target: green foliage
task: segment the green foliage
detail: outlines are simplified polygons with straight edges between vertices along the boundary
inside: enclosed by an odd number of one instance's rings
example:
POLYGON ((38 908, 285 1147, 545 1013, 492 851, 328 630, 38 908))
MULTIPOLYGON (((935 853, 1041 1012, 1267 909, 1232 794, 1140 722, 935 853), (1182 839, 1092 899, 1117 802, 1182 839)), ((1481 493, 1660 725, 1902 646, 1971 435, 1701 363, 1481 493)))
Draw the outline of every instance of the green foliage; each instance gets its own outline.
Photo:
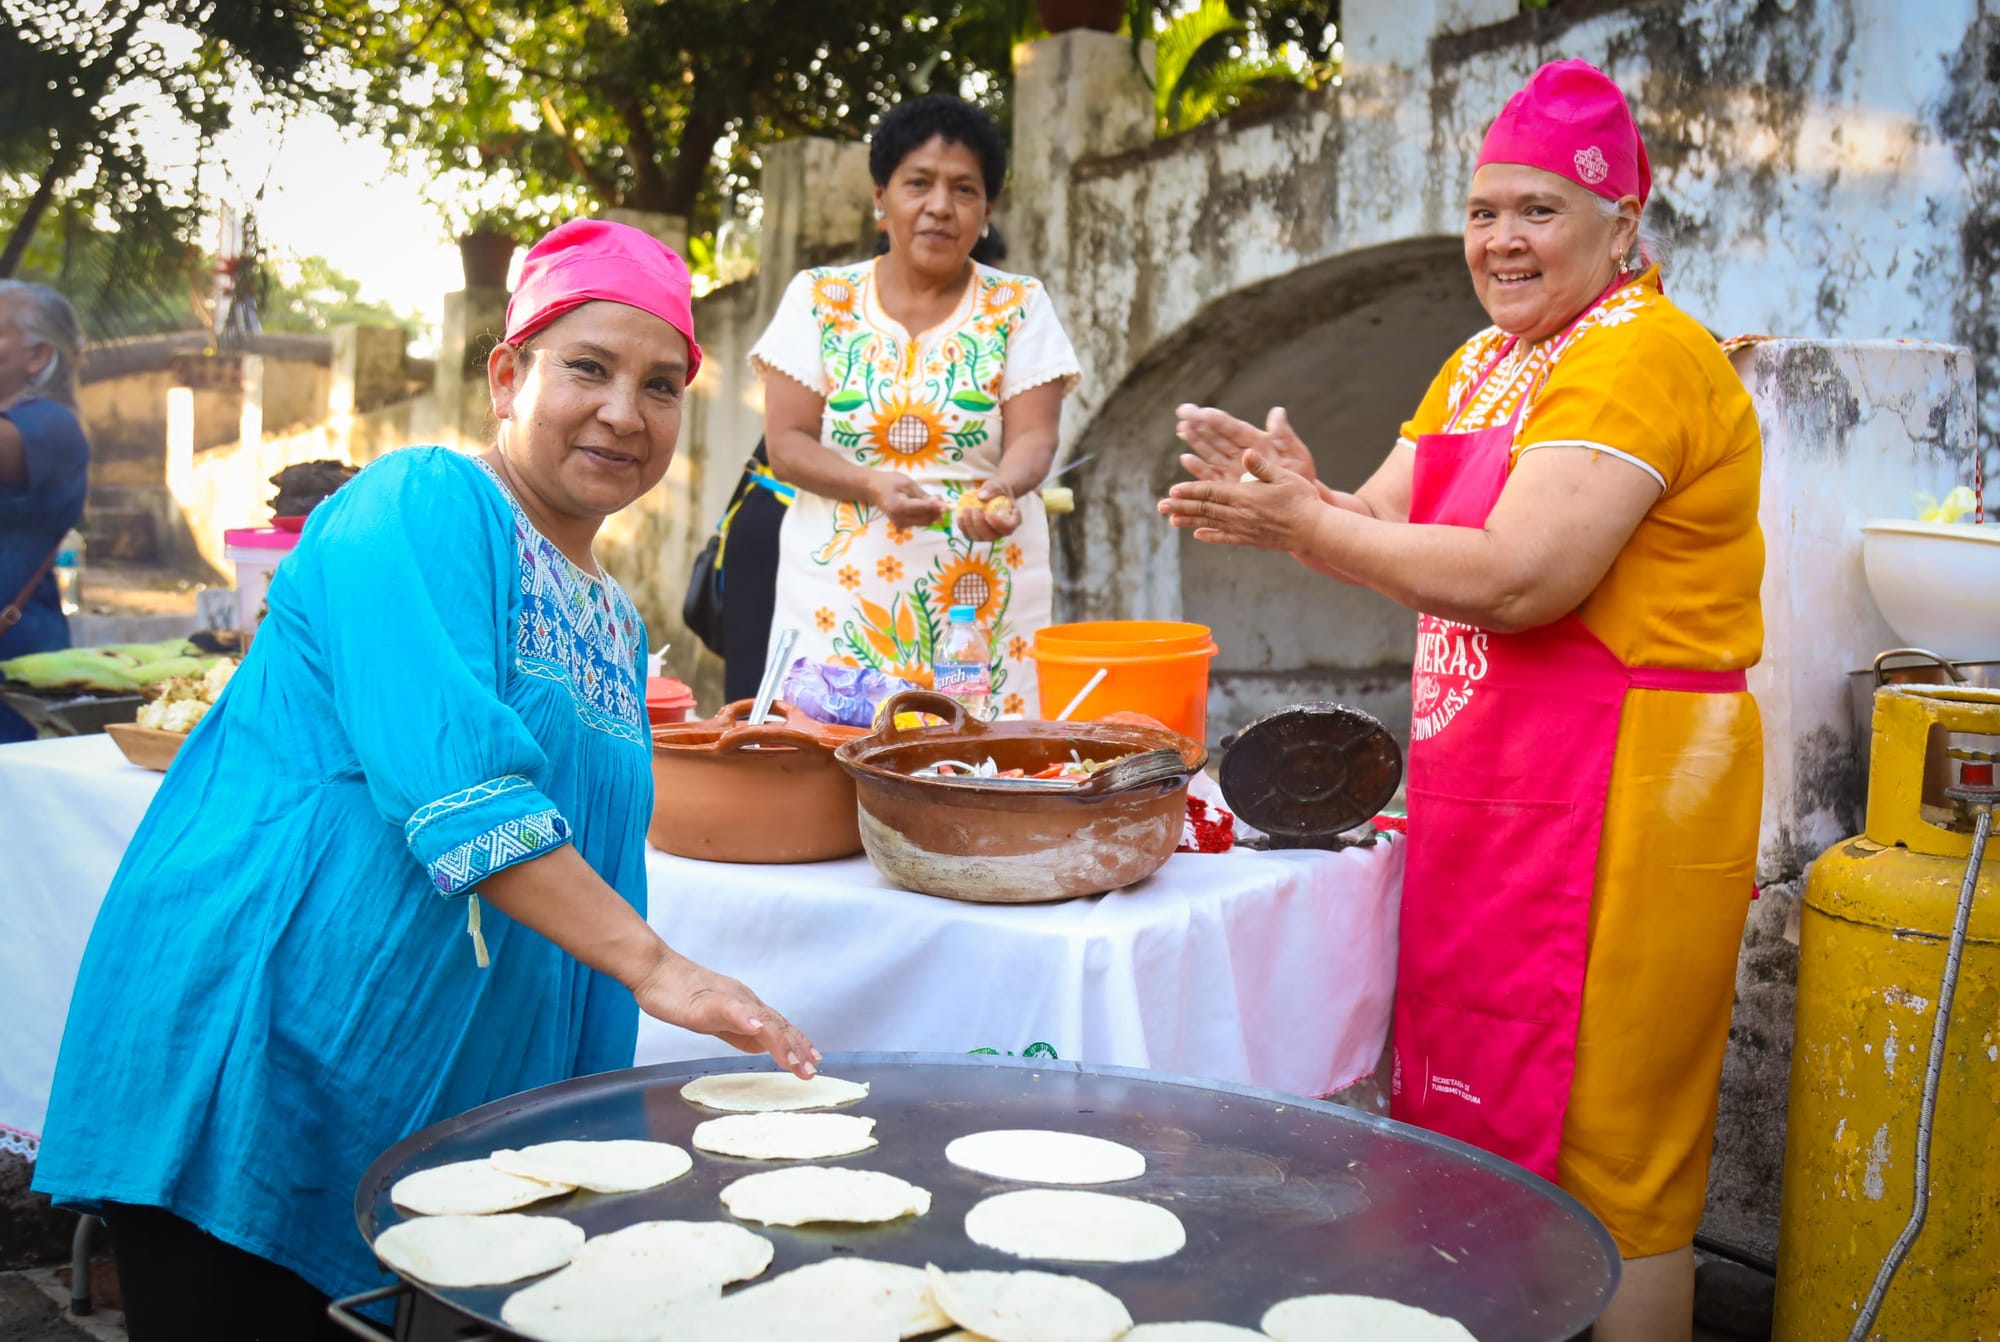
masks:
POLYGON ((860 138, 880 111, 903 97, 933 87, 954 89, 975 76, 991 85, 1006 71, 1021 0, 952 6, 895 4, 877 0, 518 0, 407 0, 390 14, 366 0, 323 0, 333 16, 329 30, 364 76, 365 118, 408 154, 438 171, 468 171, 501 186, 520 210, 544 222, 607 205, 688 217, 695 233, 708 233, 727 215, 726 198, 747 189, 756 145, 798 133, 860 138))
POLYGON ((1156 49, 1155 100, 1159 134, 1174 134, 1286 89, 1317 86, 1335 76, 1339 60, 1335 28, 1338 3, 1258 4, 1235 0, 1204 0, 1191 6, 1172 6, 1166 14, 1145 0, 1136 0, 1136 18, 1142 26, 1150 13, 1156 49))
POLYGON ((143 106, 166 107, 206 146, 234 114, 240 80, 281 101, 316 95, 338 106, 341 99, 314 58, 311 0, 36 0, 0 0, 0 276, 19 274, 57 284, 77 304, 93 336, 101 338, 186 326, 201 277, 193 243, 200 216, 197 203, 169 186, 145 152, 134 117, 143 106), (190 49, 170 50, 176 30, 188 36, 190 49))
POLYGON ((391 304, 360 298, 360 282, 338 271, 323 257, 308 255, 268 266, 257 306, 263 329, 282 332, 323 333, 338 325, 351 323, 399 327, 412 336, 421 333, 426 327, 415 315, 397 312, 391 304))

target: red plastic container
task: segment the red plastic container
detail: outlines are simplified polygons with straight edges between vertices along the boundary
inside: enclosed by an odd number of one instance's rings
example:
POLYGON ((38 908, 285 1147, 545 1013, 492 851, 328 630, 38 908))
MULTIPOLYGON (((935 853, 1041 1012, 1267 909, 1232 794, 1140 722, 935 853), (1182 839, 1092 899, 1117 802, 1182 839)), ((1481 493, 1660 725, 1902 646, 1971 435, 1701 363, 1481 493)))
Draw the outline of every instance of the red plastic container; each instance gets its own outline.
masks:
POLYGON ((646 707, 649 723, 655 726, 689 721, 693 716, 695 700, 688 686, 676 679, 663 677, 652 677, 648 680, 646 692, 646 707))

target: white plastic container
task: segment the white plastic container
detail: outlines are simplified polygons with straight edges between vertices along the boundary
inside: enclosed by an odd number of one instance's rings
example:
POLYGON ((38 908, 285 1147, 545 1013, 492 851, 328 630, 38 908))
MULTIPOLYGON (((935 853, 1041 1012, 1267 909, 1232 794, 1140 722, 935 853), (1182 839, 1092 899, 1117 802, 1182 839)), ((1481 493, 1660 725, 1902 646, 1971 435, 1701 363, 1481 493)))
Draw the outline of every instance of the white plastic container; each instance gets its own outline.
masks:
POLYGON ((247 635, 254 635, 266 611, 270 582, 279 564, 297 543, 299 533, 272 527, 228 530, 224 532, 225 555, 235 566, 237 628, 247 635))
POLYGON ((1880 520, 1862 526, 1864 567, 1871 595, 1886 622, 1904 644, 1958 660, 2000 660, 2000 524, 1950 523, 1880 520))

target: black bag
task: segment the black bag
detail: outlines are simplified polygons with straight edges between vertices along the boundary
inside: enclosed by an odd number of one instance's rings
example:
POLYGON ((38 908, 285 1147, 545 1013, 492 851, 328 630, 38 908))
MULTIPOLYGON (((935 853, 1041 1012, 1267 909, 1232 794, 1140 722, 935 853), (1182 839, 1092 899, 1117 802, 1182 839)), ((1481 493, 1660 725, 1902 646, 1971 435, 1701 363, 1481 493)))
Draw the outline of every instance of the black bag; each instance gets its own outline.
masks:
POLYGON ((722 574, 719 560, 722 536, 719 529, 711 535, 694 563, 681 612, 684 626, 712 653, 722 656, 724 635, 722 574))
POLYGON ((749 491, 754 487, 754 474, 765 458, 761 438, 756 451, 745 464, 743 474, 733 492, 723 515, 693 565, 681 612, 684 626, 711 652, 719 656, 724 655, 725 633, 723 614, 723 550, 731 522, 749 491))

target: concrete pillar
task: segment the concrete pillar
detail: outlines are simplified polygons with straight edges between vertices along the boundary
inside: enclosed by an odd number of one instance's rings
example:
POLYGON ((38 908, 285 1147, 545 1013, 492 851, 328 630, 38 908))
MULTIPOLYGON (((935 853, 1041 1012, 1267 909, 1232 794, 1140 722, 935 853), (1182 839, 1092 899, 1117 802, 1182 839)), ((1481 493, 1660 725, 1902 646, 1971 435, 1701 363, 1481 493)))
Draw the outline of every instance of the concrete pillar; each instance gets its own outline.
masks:
POLYGON ((689 221, 686 217, 659 212, 614 208, 602 210, 599 217, 607 221, 628 225, 659 239, 685 258, 690 230, 689 221))
POLYGON ((437 356, 435 386, 441 417, 440 438, 448 445, 470 450, 483 447, 487 440, 486 419, 490 406, 486 390, 485 369, 488 354, 504 333, 508 290, 480 287, 446 294, 437 356))
POLYGON ((1874 606, 1863 570, 1860 526, 1874 518, 1914 518, 1919 492, 1939 497, 1971 476, 1967 456, 1975 433, 1974 356, 1962 347, 1917 342, 1786 340, 1767 341, 1738 352, 1735 362, 1756 402, 1764 447, 1762 518, 1767 550, 1763 597, 1766 631, 1763 661, 1751 676, 1764 716, 1767 746, 1766 789, 1760 864, 1765 879, 1788 879, 1825 847, 1856 832, 1861 820, 1866 750, 1853 736, 1846 675, 1898 643, 1874 606))
POLYGON ((756 313, 757 325, 768 319, 793 276, 803 268, 862 259, 870 253, 876 232, 872 217, 872 189, 866 145, 812 136, 782 140, 763 149, 760 189, 763 200, 756 313))
POLYGON ((333 416, 361 414, 404 398, 406 336, 399 327, 348 324, 332 327, 331 379, 328 394, 328 409, 333 416))
POLYGON ((1079 29, 1021 45, 1015 49, 1012 179, 1009 195, 1009 266, 1043 279, 1060 307, 1067 294, 1067 209, 1071 167, 1079 161, 1140 149, 1154 142, 1153 43, 1141 43, 1137 62, 1129 38, 1079 29))
POLYGON ((195 440, 195 401, 193 388, 185 386, 175 386, 168 389, 166 397, 166 456, 165 485, 175 501, 185 507, 191 502, 195 440))
POLYGON ((238 441, 254 449, 262 440, 265 422, 264 405, 266 377, 265 359, 258 354, 244 357, 242 368, 242 398, 239 416, 238 441))

